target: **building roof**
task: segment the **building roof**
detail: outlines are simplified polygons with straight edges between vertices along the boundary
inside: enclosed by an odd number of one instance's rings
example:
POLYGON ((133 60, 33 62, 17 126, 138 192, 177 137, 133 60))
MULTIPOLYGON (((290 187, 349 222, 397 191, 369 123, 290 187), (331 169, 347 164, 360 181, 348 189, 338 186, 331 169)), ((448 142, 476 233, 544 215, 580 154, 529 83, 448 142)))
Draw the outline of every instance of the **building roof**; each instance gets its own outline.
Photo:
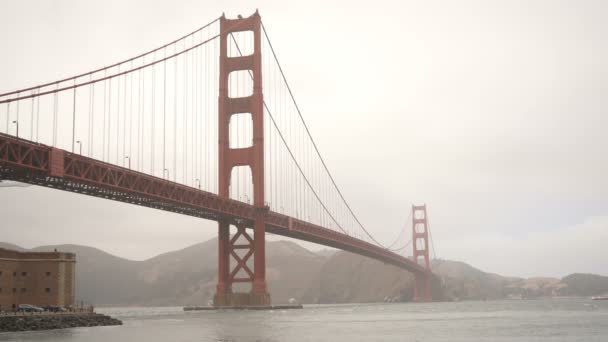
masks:
POLYGON ((74 253, 64 252, 59 251, 55 252, 33 252, 29 251, 23 252, 2 248, 0 248, 0 259, 5 259, 24 260, 63 260, 67 261, 71 260, 75 260, 76 257, 74 253))

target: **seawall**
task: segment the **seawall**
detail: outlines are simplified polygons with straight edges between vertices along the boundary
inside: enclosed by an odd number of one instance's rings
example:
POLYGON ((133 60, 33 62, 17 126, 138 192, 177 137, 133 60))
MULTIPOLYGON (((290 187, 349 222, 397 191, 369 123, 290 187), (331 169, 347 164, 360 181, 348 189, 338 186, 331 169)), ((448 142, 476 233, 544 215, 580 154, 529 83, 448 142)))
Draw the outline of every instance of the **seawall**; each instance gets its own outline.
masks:
POLYGON ((0 316, 0 332, 19 331, 46 330, 79 327, 109 326, 114 325, 123 325, 120 320, 105 315, 94 313, 70 313, 48 314, 29 314, 13 314, 4 316, 0 316))

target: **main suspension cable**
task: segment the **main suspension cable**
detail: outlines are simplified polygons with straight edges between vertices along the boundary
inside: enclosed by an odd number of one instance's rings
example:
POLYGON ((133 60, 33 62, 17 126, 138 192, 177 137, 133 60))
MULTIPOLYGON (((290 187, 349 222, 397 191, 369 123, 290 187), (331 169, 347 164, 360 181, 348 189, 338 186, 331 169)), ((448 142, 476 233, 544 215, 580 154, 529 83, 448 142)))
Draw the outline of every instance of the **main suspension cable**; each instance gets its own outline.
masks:
MULTIPOLYGON (((209 27, 215 23, 220 20, 221 16, 212 21, 196 30, 160 47, 154 49, 136 56, 95 70, 80 74, 56 81, 50 82, 44 84, 31 87, 23 89, 12 91, 0 94, 0 97, 3 97, 45 87, 56 84, 78 79, 82 77, 90 75, 113 68, 149 55, 180 41, 184 40, 189 37, 209 27)), ((135 71, 134 69, 129 71, 135 71)))
POLYGON ((357 223, 369 238, 374 241, 378 246, 384 246, 374 238, 363 225, 359 219, 355 214, 346 200, 334 179, 321 155, 319 150, 302 115, 301 111, 296 101, 285 75, 279 62, 276 54, 263 23, 261 23, 262 29, 270 48, 278 68, 285 83, 287 89, 305 129, 316 152, 323 166, 333 185, 346 207, 357 223))
POLYGON ((409 214, 404 227, 399 233, 399 234, 391 244, 386 247, 387 249, 391 249, 392 248, 400 241, 403 234, 407 232, 407 228, 409 227, 409 223, 411 223, 411 219, 412 211, 409 211, 409 214))
MULTIPOLYGON (((305 174, 304 174, 300 165, 297 161, 293 153, 289 147, 272 114, 264 99, 263 103, 266 110, 267 111, 272 122, 275 127, 278 134, 285 146, 289 154, 308 185, 319 202, 323 208, 334 221, 338 225, 339 229, 346 234, 348 233, 344 230, 341 226, 329 211, 328 209, 322 201, 317 193, 312 186, 305 174)), ((240 55, 242 56, 241 50, 236 40, 232 34, 230 34, 240 55)), ((253 80, 253 74, 249 71, 250 76, 253 80)))

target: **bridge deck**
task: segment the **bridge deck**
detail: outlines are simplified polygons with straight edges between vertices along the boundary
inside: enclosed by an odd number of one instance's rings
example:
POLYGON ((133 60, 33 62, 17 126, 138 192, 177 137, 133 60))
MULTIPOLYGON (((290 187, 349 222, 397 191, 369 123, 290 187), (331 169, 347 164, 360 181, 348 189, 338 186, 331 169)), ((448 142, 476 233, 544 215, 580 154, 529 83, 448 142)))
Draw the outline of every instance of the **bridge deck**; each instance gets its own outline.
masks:
MULTIPOLYGON (((243 202, 222 198, 215 194, 173 182, 160 178, 48 146, 0 133, 0 179, 11 180, 99 197, 216 221, 225 220, 232 222, 240 221, 251 227, 257 211, 269 208, 258 208, 243 202)), ((409 259, 378 246, 326 228, 275 212, 267 211, 267 231, 274 234, 311 242, 348 251, 378 260, 418 274, 428 273, 428 270, 409 259)))

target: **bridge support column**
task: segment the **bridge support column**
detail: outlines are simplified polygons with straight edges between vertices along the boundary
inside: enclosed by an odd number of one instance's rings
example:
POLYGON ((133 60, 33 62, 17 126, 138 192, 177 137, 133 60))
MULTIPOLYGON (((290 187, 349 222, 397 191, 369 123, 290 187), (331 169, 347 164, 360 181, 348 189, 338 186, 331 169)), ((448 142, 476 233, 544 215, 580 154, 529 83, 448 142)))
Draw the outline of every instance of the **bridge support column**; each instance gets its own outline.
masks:
POLYGON ((429 255, 428 226, 426 205, 420 206, 412 206, 412 233, 413 255, 414 261, 427 269, 428 273, 419 273, 415 274, 415 279, 413 300, 417 302, 425 302, 432 301, 431 284, 431 268, 429 255))
POLYGON ((265 261, 265 220, 264 215, 260 215, 256 220, 254 228, 254 246, 255 251, 254 258, 254 278, 252 286, 251 303, 253 305, 270 305, 270 296, 267 290, 267 285, 265 275, 266 266, 265 261))
POLYGON ((418 302, 428 302, 432 301, 431 278, 430 274, 416 274, 415 277, 414 294, 413 301, 418 302))
POLYGON ((218 282, 216 288, 216 294, 214 298, 214 305, 219 306, 224 306, 231 301, 232 287, 229 277, 230 251, 230 236, 229 223, 221 221, 218 224, 218 282))
POLYGON ((254 236, 251 237, 244 223, 236 223, 237 233, 230 237, 229 225, 220 222, 218 242, 218 282, 214 302, 215 306, 225 307, 238 306, 265 306, 270 305, 270 297, 268 293, 265 278, 265 263, 264 216, 261 214, 254 227, 254 236), (251 291, 247 293, 232 291, 235 283, 251 283, 251 291), (250 260, 253 255, 254 264, 252 269, 250 260), (231 266, 231 260, 235 262, 231 266))
POLYGON ((261 19, 257 11, 251 16, 246 18, 232 19, 220 18, 219 94, 218 103, 218 179, 219 185, 218 196, 229 199, 232 168, 239 166, 248 166, 251 170, 253 185, 253 204, 256 210, 254 217, 240 218, 227 218, 237 229, 237 233, 231 237, 228 223, 220 221, 218 233, 218 279, 217 290, 214 300, 214 306, 266 306, 271 304, 265 277, 265 233, 266 215, 269 209, 265 202, 264 185, 264 130, 261 43, 261 19), (229 129, 232 116, 241 113, 251 113, 253 142, 251 147, 231 148, 229 141, 229 129), (245 97, 229 97, 228 84, 230 72, 248 71, 253 79, 252 95, 245 97), (230 35, 235 32, 253 31, 254 45, 253 54, 245 56, 228 56, 228 44, 233 39, 230 35), (251 290, 247 293, 233 292, 233 283, 251 283, 251 290), (253 228, 253 239, 247 232, 246 228, 253 228), (253 269, 248 261, 253 255, 253 269), (236 261, 232 268, 230 260, 236 261))

